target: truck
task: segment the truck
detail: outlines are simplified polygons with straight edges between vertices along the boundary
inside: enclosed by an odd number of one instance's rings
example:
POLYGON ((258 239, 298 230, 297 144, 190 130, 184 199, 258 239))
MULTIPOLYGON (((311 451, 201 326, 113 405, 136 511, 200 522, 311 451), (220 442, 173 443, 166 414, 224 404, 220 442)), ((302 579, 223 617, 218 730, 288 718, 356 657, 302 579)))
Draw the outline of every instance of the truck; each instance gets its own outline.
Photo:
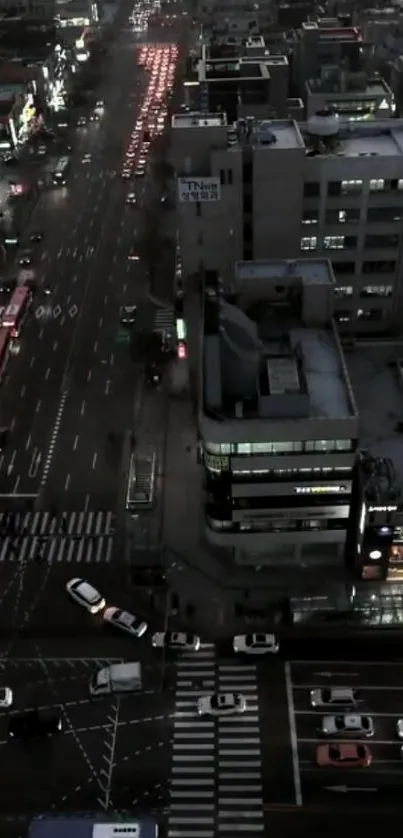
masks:
POLYGON ((134 692, 142 689, 142 681, 141 664, 138 662, 125 662, 111 665, 98 669, 94 674, 90 682, 89 690, 91 695, 96 696, 108 695, 114 693, 119 693, 134 692))

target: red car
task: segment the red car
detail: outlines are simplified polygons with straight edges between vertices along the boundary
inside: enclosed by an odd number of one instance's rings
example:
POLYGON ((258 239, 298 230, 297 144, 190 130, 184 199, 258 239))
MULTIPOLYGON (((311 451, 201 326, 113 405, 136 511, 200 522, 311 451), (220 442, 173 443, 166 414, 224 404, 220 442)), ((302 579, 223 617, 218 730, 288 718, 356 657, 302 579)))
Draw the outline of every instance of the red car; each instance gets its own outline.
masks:
POLYGON ((370 766, 372 762, 372 755, 369 747, 365 744, 353 743, 332 743, 328 744, 319 745, 316 750, 316 762, 319 767, 346 768, 365 768, 370 766))

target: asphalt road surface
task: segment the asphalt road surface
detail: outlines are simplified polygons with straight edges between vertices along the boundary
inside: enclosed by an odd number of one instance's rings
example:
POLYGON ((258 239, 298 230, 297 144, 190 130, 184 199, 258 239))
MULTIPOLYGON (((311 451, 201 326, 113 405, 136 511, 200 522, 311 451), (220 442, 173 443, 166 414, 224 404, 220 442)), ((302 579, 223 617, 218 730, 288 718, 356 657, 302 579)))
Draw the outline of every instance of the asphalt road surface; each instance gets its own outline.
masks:
POLYGON ((110 57, 107 77, 97 94, 105 100, 105 112, 101 121, 80 130, 82 137, 74 154, 66 188, 50 190, 43 195, 31 223, 31 230, 44 230, 45 241, 36 247, 35 272, 53 289, 50 298, 38 295, 32 312, 23 329, 20 355, 11 358, 7 377, 2 387, 1 424, 11 428, 10 440, 1 462, 1 494, 35 495, 42 490, 44 505, 51 502, 66 510, 113 510, 119 476, 122 430, 131 425, 136 370, 129 356, 128 345, 119 342, 119 308, 123 303, 136 302, 145 292, 145 278, 142 266, 127 259, 140 210, 126 205, 126 196, 134 184, 124 184, 119 177, 125 147, 147 88, 147 73, 136 65, 136 47, 140 38, 123 25, 130 12, 130 3, 125 3, 122 25, 110 57), (110 431, 116 434, 114 445, 107 442, 110 431), (84 154, 92 154, 91 162, 83 163, 84 154))

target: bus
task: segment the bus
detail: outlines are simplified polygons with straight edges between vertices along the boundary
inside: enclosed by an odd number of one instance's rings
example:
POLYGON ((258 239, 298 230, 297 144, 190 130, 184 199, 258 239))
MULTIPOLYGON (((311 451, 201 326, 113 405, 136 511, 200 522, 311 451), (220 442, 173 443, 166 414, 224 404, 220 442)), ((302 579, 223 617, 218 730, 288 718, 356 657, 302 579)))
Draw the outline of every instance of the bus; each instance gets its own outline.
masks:
POLYGON ((15 289, 10 302, 7 306, 2 317, 1 326, 6 329, 9 329, 11 338, 18 338, 19 336, 21 327, 28 313, 32 300, 32 295, 30 289, 24 286, 20 286, 15 289))
POLYGON ((67 175, 70 165, 70 159, 67 157, 60 158, 52 172, 52 181, 53 185, 58 186, 64 186, 67 181, 67 175))
POLYGON ((9 356, 9 347, 10 337, 9 330, 5 328, 0 328, 0 383, 4 377, 9 356))

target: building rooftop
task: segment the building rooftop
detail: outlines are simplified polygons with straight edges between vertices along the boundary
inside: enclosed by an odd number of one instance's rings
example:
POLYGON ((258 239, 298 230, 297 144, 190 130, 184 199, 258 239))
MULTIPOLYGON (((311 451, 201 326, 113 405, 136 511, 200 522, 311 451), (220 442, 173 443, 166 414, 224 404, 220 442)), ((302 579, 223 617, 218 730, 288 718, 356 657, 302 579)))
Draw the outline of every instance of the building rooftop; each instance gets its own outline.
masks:
POLYGON ((189 128, 212 127, 219 127, 227 124, 226 115, 221 113, 219 114, 214 114, 195 112, 188 112, 190 113, 178 114, 173 115, 171 123, 173 128, 189 128))
POLYGON ((292 263, 272 263, 269 271, 258 265, 254 274, 248 274, 247 263, 237 263, 232 300, 208 294, 205 301, 203 367, 204 377, 204 415, 217 420, 226 416, 230 420, 249 419, 279 422, 305 420, 356 420, 357 414, 340 344, 328 311, 328 302, 333 299, 333 282, 331 268, 325 261, 318 260, 311 272, 307 266, 304 279, 292 263), (286 266, 293 265, 291 274, 286 266))
POLYGON ((293 272, 301 278, 303 283, 328 284, 333 285, 333 278, 329 269, 329 261, 324 259, 290 260, 258 260, 251 262, 248 261, 235 263, 235 280, 244 281, 254 279, 274 279, 280 282, 290 276, 290 267, 292 267, 293 272))
POLYGON ((361 449, 365 449, 374 457, 390 460, 396 474, 396 483, 403 499, 403 425, 399 426, 403 421, 403 380, 398 362, 401 358, 403 371, 403 342, 388 342, 387 346, 366 341, 361 344, 357 342, 354 351, 346 354, 346 361, 357 404, 360 431, 359 440, 361 449))
MULTIPOLYGON (((307 148, 315 146, 315 155, 334 156, 399 156, 403 151, 403 119, 393 119, 377 120, 366 122, 356 122, 344 121, 340 119, 333 135, 327 137, 323 135, 321 147, 317 147, 317 140, 320 134, 314 135, 312 131, 312 122, 300 123, 299 127, 307 148)), ((312 119, 317 123, 318 119, 328 119, 327 115, 321 118, 317 116, 312 119)))
POLYGON ((381 78, 373 79, 369 78, 361 83, 355 83, 353 78, 348 82, 346 87, 344 88, 340 80, 333 76, 326 78, 309 79, 306 83, 308 95, 323 94, 336 97, 343 96, 347 99, 352 98, 359 98, 368 99, 386 97, 391 96, 391 91, 386 82, 381 78))

